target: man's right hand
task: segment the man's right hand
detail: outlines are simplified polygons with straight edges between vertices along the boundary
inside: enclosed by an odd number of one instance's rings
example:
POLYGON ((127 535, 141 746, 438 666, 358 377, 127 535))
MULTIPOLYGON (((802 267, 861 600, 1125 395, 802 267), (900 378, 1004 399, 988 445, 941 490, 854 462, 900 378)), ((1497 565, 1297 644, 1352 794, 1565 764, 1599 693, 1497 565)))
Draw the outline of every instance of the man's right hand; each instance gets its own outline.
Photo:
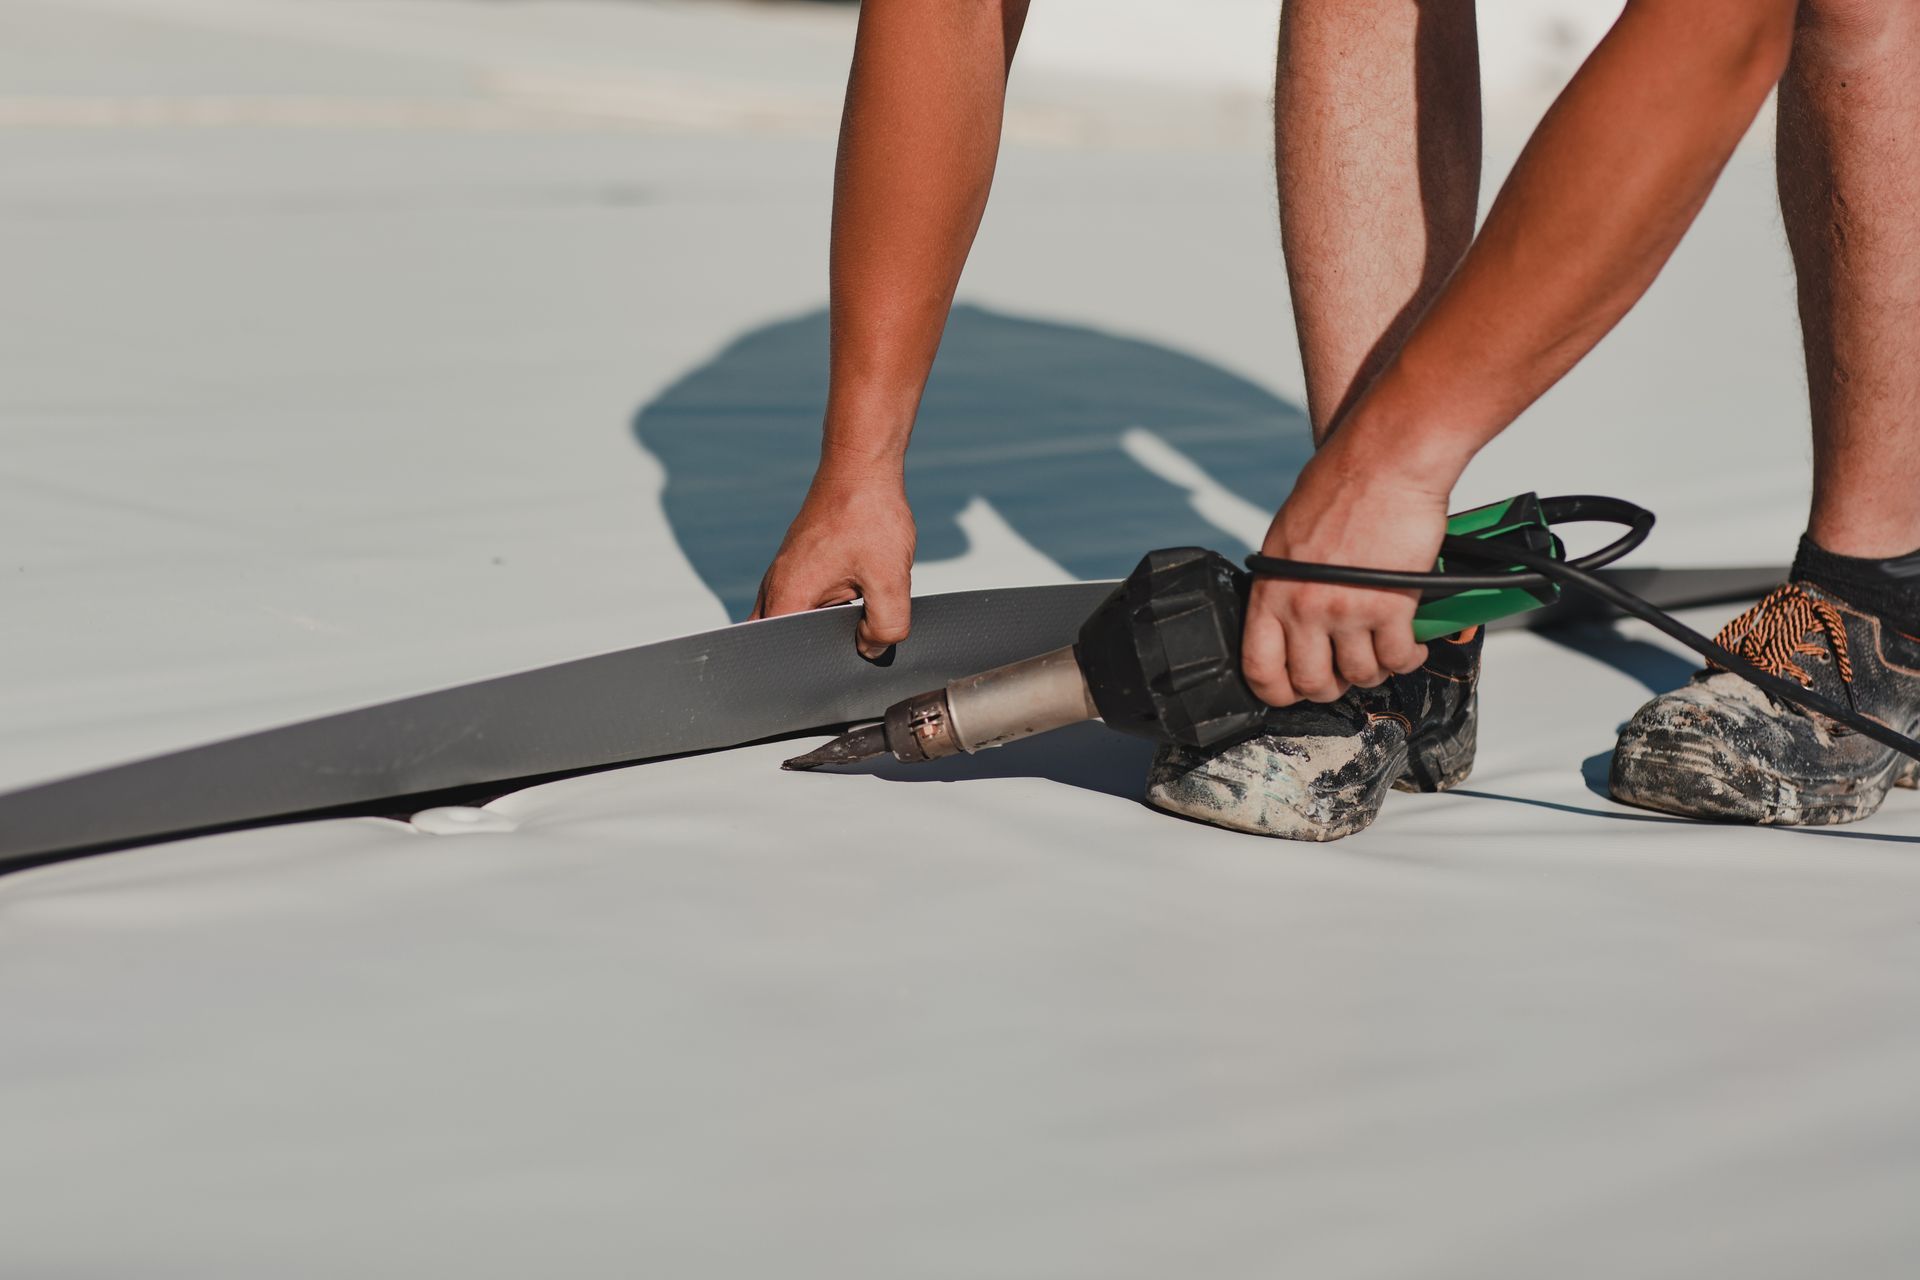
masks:
POLYGON ((865 616, 857 628, 856 643, 863 656, 873 660, 908 636, 910 624, 910 578, 917 533, 900 475, 839 475, 824 467, 816 476, 773 561, 764 575, 750 619, 772 617, 865 598, 865 616))

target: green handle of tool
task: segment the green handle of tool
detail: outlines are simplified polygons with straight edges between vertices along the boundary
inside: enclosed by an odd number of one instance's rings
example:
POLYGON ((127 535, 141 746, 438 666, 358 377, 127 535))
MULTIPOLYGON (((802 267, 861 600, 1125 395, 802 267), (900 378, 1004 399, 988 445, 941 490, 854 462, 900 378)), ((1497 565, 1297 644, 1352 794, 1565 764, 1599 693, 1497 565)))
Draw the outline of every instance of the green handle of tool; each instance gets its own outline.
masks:
POLYGON ((1477 591, 1464 593, 1457 597, 1423 606, 1416 612, 1413 624, 1414 638, 1418 644, 1460 633, 1471 627, 1541 607, 1541 603, 1525 591, 1477 591))
MULTIPOLYGON (((1553 602, 1559 593, 1556 587, 1544 599, 1534 591, 1519 588, 1507 589, 1484 588, 1467 590, 1423 603, 1414 615, 1414 638, 1420 643, 1448 636, 1497 619, 1531 610, 1553 602)), ((1447 531, 1450 535, 1495 541, 1536 529, 1544 532, 1549 527, 1536 496, 1530 493, 1449 516, 1447 531)), ((1444 562, 1436 562, 1436 570, 1445 570, 1444 562)))

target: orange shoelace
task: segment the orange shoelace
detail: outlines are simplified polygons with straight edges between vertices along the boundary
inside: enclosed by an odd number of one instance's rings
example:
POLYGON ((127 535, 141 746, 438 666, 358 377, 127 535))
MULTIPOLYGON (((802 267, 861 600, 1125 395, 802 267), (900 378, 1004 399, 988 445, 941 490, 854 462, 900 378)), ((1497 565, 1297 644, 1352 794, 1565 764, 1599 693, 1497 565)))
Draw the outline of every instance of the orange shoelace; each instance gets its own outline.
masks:
POLYGON ((1794 679, 1807 688, 1812 686, 1812 677, 1796 660, 1830 651, 1842 681, 1850 684, 1853 675, 1844 620, 1835 606, 1806 592, 1794 583, 1782 585, 1721 630, 1715 641, 1773 676, 1794 679), (1825 634, 1826 646, 1806 639, 1815 628, 1825 634))

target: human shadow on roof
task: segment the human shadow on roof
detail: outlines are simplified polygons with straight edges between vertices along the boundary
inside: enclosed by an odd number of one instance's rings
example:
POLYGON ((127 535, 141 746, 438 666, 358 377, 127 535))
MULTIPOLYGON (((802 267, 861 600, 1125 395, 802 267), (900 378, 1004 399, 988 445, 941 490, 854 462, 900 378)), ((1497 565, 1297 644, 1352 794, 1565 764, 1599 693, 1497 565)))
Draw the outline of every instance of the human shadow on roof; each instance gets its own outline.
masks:
MULTIPOLYGON (((972 500, 983 499, 1028 543, 1081 580, 1124 576, 1146 549, 1179 545, 1209 545, 1236 557, 1253 548, 1196 512, 1189 489, 1148 468, 1126 446, 1130 432, 1147 431, 1213 483, 1267 513, 1285 497, 1312 449, 1308 420, 1297 406, 1232 371, 1171 348, 1082 326, 1046 322, 965 305, 955 307, 919 413, 906 479, 918 523, 920 564, 958 557, 968 546, 957 517, 972 500)), ((678 542, 694 569, 737 621, 750 612, 760 578, 806 491, 816 459, 827 389, 828 319, 824 309, 747 332, 640 409, 632 425, 637 441, 665 467, 664 509, 678 542)))

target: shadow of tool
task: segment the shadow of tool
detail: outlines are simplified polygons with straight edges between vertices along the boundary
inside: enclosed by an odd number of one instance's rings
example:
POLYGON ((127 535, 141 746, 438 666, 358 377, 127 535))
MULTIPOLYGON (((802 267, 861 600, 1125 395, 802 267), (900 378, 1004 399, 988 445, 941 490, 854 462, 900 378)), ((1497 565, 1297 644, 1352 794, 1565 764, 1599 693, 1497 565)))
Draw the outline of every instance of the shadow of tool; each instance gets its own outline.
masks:
MULTIPOLYGON (((1308 422, 1298 407, 1225 368, 1155 343, 963 305, 954 309, 918 415, 906 479, 919 527, 920 564, 962 556, 969 542, 958 516, 982 499, 1025 541, 1079 579, 1122 577, 1146 548, 1198 544, 1243 555, 1247 520, 1226 528, 1203 517, 1195 506, 1195 484, 1247 510, 1272 514, 1313 450, 1308 422)), ((816 461, 827 389, 828 319, 820 310, 748 332, 669 387, 635 415, 634 437, 667 471, 663 507, 683 553, 736 621, 749 613, 760 578, 806 490, 816 461)))
POLYGON ((986 778, 1036 777, 1068 786, 1138 802, 1145 801, 1145 775, 1155 749, 1151 742, 1107 729, 1092 722, 1065 727, 1043 736, 1018 740, 979 754, 953 756, 912 766, 887 758, 846 772, 863 772, 888 781, 918 783, 969 781, 986 778))
POLYGON ((1661 694, 1685 685, 1700 665, 1700 660, 1689 655, 1683 656, 1650 641, 1621 634, 1604 623, 1539 628, 1535 633, 1559 646, 1597 661, 1640 682, 1650 694, 1661 694))

